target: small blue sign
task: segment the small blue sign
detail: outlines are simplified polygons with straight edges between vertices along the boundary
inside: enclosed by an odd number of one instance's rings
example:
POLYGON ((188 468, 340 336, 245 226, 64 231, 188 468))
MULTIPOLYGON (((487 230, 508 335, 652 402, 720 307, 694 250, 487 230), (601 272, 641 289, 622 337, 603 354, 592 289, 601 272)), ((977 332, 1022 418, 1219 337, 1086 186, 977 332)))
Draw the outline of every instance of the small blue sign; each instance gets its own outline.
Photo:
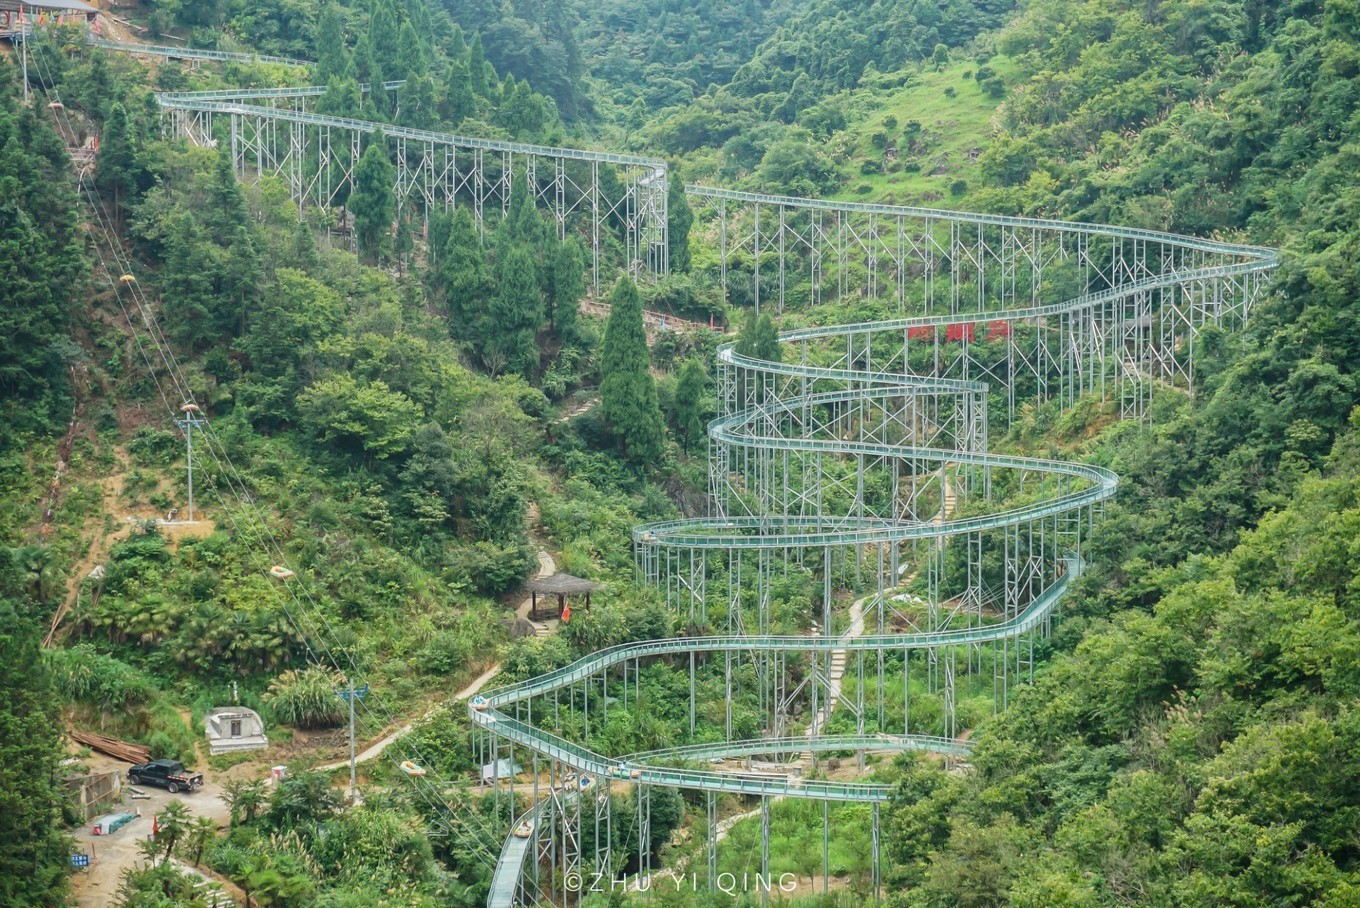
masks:
MULTIPOLYGON (((366 684, 352 690, 356 699, 361 701, 366 699, 367 694, 370 688, 366 684)), ((347 702, 350 700, 350 690, 342 690, 337 692, 338 696, 343 700, 347 702)))
POLYGON ((83 853, 70 854, 70 865, 74 868, 88 868, 90 865, 90 855, 83 853))

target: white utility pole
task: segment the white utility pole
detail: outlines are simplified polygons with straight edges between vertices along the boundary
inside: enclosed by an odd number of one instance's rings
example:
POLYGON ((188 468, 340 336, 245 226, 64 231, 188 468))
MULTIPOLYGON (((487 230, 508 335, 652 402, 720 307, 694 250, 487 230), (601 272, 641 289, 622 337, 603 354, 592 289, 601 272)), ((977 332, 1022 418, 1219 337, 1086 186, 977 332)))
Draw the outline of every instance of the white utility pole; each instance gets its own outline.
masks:
POLYGON ((351 678, 349 682, 349 694, 348 698, 349 714, 349 735, 350 757, 349 765, 350 773, 350 796, 353 800, 357 789, 356 784, 355 728, 355 706, 356 692, 351 678))
POLYGON ((24 5, 20 1, 19 8, 19 33, 22 43, 22 65, 23 99, 26 106, 30 104, 30 98, 27 59, 28 61, 27 46, 29 34, 25 29, 25 17, 24 5))
POLYGON ((192 428, 206 425, 206 421, 198 418, 199 407, 192 403, 187 403, 180 408, 184 414, 184 418, 175 421, 186 432, 186 453, 188 476, 188 522, 194 522, 193 472, 192 449, 192 428))

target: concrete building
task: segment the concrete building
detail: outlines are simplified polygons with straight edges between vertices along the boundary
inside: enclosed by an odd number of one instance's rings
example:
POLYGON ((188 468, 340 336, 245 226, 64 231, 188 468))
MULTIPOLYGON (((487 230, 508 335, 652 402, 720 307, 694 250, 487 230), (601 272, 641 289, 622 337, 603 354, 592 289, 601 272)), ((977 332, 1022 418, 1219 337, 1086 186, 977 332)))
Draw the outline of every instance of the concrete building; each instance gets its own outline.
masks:
POLYGON ((205 717, 205 730, 209 743, 211 754, 215 755, 246 750, 263 749, 268 746, 268 740, 264 733, 262 718, 252 710, 237 706, 212 709, 205 717))

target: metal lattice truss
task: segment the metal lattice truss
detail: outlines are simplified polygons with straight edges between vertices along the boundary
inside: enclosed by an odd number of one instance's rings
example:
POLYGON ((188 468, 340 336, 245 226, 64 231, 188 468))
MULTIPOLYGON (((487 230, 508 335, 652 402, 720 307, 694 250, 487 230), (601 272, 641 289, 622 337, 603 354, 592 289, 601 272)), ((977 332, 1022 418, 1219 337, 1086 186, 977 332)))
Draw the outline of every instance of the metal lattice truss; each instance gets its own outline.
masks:
POLYGON ((1105 396, 1112 382, 1128 416, 1140 416, 1156 384, 1192 386, 1196 333, 1207 324, 1230 329, 1244 322, 1274 262, 1273 254, 1261 249, 1142 230, 872 204, 792 198, 689 185, 698 223, 708 218, 719 253, 720 280, 731 297, 779 307, 848 299, 880 300, 901 314, 922 317, 924 321, 900 324, 900 339, 876 325, 862 340, 889 346, 892 355, 881 366, 920 374, 919 362, 932 359, 934 376, 986 381, 1007 393, 1008 413, 1013 415, 1017 399, 1056 400, 1066 406, 1088 392, 1105 396))
MULTIPOLYGON (((990 689, 995 710, 1005 709, 1015 685, 1033 674, 1035 637, 1047 634, 1061 597, 1082 568, 1081 549, 1117 481, 1108 470, 1080 464, 992 454, 987 445, 989 410, 1013 420, 1022 401, 1073 403, 1085 396, 1119 400, 1124 416, 1145 417, 1154 385, 1193 387, 1195 335, 1209 325, 1232 329, 1245 321, 1277 259, 1268 250, 1113 228, 773 197, 691 187, 691 194, 711 206, 728 292, 741 280, 763 302, 854 296, 887 299, 903 313, 897 320, 785 331, 778 363, 719 349, 719 414, 709 423, 711 516, 640 526, 633 532, 638 578, 658 590, 695 636, 612 647, 554 672, 490 694, 488 710, 471 714, 479 726, 582 772, 707 791, 707 876, 717 874, 715 795, 726 791, 762 797, 762 868, 768 868, 769 799, 794 797, 873 804, 874 884, 879 880, 877 805, 888 796, 884 786, 695 769, 693 760, 759 756, 780 761, 829 750, 924 750, 961 755, 959 701, 990 689), (662 656, 689 658, 691 733, 697 728, 696 679, 701 674, 723 694, 722 741, 631 755, 623 763, 570 741, 616 694, 626 699, 640 662, 662 656), (819 617, 806 637, 773 635, 782 582, 796 573, 821 588, 819 617), (503 710, 565 691, 583 716, 547 727, 514 721, 503 710), (837 585, 868 591, 850 609, 833 608, 837 585), (837 707, 853 718, 854 734, 829 733, 827 723, 837 707), (737 702, 754 703, 758 720, 754 730, 733 712, 737 702), (888 703, 889 675, 896 675, 902 701, 888 703)), ((498 889, 488 903, 508 906, 510 890, 498 889)))
MULTIPOLYGON (((467 205, 484 228, 491 213, 505 214, 515 179, 527 180, 534 203, 551 217, 561 238, 575 230, 592 251, 592 278, 597 291, 616 263, 636 275, 667 270, 667 174, 665 162, 643 157, 473 138, 313 113, 302 108, 326 91, 321 87, 157 94, 167 134, 202 146, 228 143, 237 173, 283 180, 299 210, 308 205, 330 208, 342 205, 354 186, 354 169, 368 136, 380 130, 390 139, 396 167, 395 192, 399 222, 426 224, 431 212, 467 205)), ((385 83, 388 92, 401 83, 385 83)))
MULTIPOLYGON (((1194 389, 1196 340, 1207 327, 1234 329, 1247 319, 1278 259, 1270 250, 1141 230, 851 202, 791 198, 692 185, 685 189, 718 254, 719 278, 730 299, 760 307, 858 300, 894 320, 785 332, 781 363, 758 360, 719 349, 719 415, 709 426, 711 516, 637 527, 633 536, 638 577, 688 620, 690 636, 610 647, 543 675, 494 691, 470 709, 480 758, 491 758, 498 810, 502 786, 515 812, 515 753, 533 758, 526 834, 507 837, 490 887, 489 906, 577 904, 594 873, 610 881, 630 856, 614 853, 615 823, 634 844, 639 883, 651 880, 650 792, 658 786, 704 791, 707 884, 717 880, 718 796, 760 797, 761 869, 769 885, 771 803, 787 796, 823 802, 823 891, 829 878, 830 805, 868 805, 874 891, 880 886, 880 806, 892 793, 885 785, 801 777, 784 766, 834 751, 929 751, 958 759, 969 751, 959 738, 959 698, 991 690, 994 709, 1004 709, 1015 684, 1033 675, 1035 637, 1046 634, 1062 598, 1084 567, 1081 550, 1117 480, 1099 467, 989 453, 988 422, 1015 420, 1022 403, 1072 405, 1084 397, 1118 401, 1122 417, 1143 419, 1158 385, 1194 389), (641 665, 658 658, 689 666, 691 743, 635 755, 603 754, 584 744, 607 723, 610 702, 641 702, 641 665), (773 633, 789 577, 820 587, 819 616, 806 635, 773 633), (724 695, 721 740, 699 740, 699 682, 724 695), (864 592, 849 609, 834 607, 837 586, 864 592), (704 767, 705 761, 747 760, 742 772, 704 767), (901 704, 888 703, 889 675, 900 678, 901 704), (734 714, 737 702, 755 704, 756 720, 734 714), (613 805, 616 790, 633 798, 622 815, 613 805), (773 761, 774 772, 756 771, 755 757, 773 761), (511 769, 499 778, 503 746, 511 769)), ((324 87, 157 95, 167 133, 201 146, 227 145, 237 172, 282 180, 298 207, 343 205, 367 136, 381 128, 392 144, 399 224, 427 223, 429 212, 467 205, 482 227, 508 208, 514 180, 526 179, 534 203, 558 228, 589 240, 596 291, 611 266, 663 274, 667 269, 667 167, 656 159, 469 138, 318 114, 307 109, 324 87)), ((118 48, 185 57, 173 48, 118 48)), ((707 737, 720 722, 706 704, 707 737)))

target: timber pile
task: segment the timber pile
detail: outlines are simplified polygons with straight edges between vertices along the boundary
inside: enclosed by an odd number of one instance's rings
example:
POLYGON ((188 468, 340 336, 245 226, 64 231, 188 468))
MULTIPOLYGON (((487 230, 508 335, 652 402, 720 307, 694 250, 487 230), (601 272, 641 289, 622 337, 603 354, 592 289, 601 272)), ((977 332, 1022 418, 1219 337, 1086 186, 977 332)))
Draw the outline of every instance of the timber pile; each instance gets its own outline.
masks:
POLYGON ((73 740, 101 753, 126 762, 138 764, 150 761, 150 751, 148 747, 95 733, 72 729, 69 734, 73 740))

